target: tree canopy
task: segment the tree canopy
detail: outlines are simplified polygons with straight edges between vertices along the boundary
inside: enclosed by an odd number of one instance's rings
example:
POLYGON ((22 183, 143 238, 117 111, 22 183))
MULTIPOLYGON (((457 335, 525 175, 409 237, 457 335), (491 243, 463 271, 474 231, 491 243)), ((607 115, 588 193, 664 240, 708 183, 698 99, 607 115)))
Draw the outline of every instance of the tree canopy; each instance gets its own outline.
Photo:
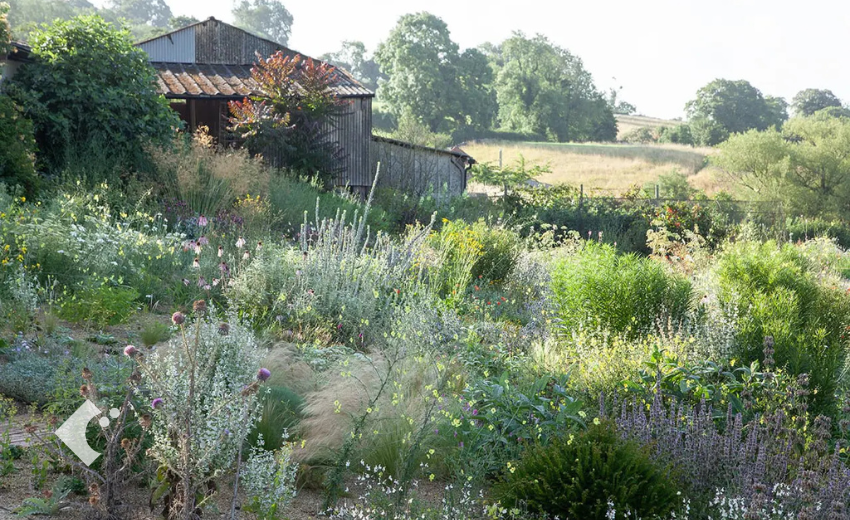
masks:
POLYGON ((140 23, 162 28, 168 27, 169 21, 173 17, 171 9, 164 0, 111 0, 110 4, 110 8, 117 17, 126 19, 135 23, 140 23))
POLYGON ((377 91, 379 79, 387 77, 381 73, 380 68, 373 58, 367 56, 367 50, 365 44, 359 41, 344 41, 340 50, 336 52, 327 53, 320 56, 321 60, 328 62, 335 66, 343 68, 349 72, 367 88, 373 91, 377 91))
POLYGON ((429 13, 422 12, 403 16, 391 32, 387 40, 380 45, 375 55, 375 59, 388 79, 381 81, 378 91, 379 99, 387 105, 391 113, 399 120, 406 112, 415 115, 434 132, 454 129, 467 125, 489 125, 488 116, 490 109, 486 97, 491 94, 479 85, 492 83, 492 73, 479 53, 467 51, 461 54, 458 46, 451 38, 447 26, 443 20, 429 13))
POLYGON ((279 0, 242 0, 233 7, 234 24, 239 27, 270 39, 282 45, 287 45, 291 32, 293 21, 293 16, 279 0))
POLYGON ((764 130, 781 125, 787 118, 787 103, 781 98, 765 96, 748 82, 744 80, 733 81, 722 79, 717 79, 698 90, 696 98, 687 103, 686 108, 694 138, 700 144, 713 146, 727 139, 731 134, 745 132, 751 129, 764 130))
POLYGON ((720 153, 712 160, 736 180, 764 198, 783 201, 791 210, 812 214, 846 214, 850 206, 850 118, 832 116, 827 109, 808 117, 798 116, 786 122, 781 129, 772 128, 762 131, 752 130, 732 136, 719 146, 720 153))
POLYGON ((61 169, 76 145, 82 143, 107 147, 114 153, 131 152, 141 149, 141 143, 150 139, 169 139, 180 120, 158 92, 153 69, 149 65, 146 53, 133 45, 128 31, 116 29, 98 15, 76 17, 66 21, 59 21, 33 34, 32 43, 33 62, 22 68, 9 83, 7 90, 26 110, 26 115, 32 119, 43 166, 51 170, 61 169))
POLYGON ((498 116, 502 127, 513 131, 530 132, 546 135, 557 141, 613 140, 616 136, 616 123, 611 108, 603 95, 596 89, 591 76, 584 68, 582 61, 568 51, 553 44, 545 37, 540 34, 531 39, 518 32, 492 51, 494 62, 498 71, 495 86, 499 108, 498 116))
POLYGON ((796 94, 792 100, 791 106, 795 115, 809 116, 820 110, 830 107, 842 107, 841 101, 832 91, 824 89, 804 89, 796 94))

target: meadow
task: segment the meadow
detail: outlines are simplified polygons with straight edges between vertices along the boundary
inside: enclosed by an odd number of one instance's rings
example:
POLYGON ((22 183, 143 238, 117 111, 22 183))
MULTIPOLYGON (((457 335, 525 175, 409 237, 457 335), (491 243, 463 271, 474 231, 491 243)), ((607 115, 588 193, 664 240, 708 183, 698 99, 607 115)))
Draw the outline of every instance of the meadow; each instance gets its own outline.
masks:
MULTIPOLYGON (((496 518, 655 519, 845 518, 850 504, 850 474, 844 452, 850 418, 847 402, 850 313, 850 253, 838 242, 792 220, 770 223, 752 215, 734 219, 720 204, 656 202, 636 195, 630 203, 586 198, 576 207, 576 187, 515 191, 500 201, 467 196, 445 202, 378 193, 368 202, 326 191, 239 152, 219 152, 198 134, 192 142, 151 152, 158 183, 58 182, 34 201, 19 194, 0 194, 0 395, 0 512, 66 518, 183 518, 492 519, 496 518), (85 440, 101 455, 88 467, 52 433, 88 398, 110 421, 89 423, 85 440)), ((629 152, 681 167, 701 153, 673 148, 659 153, 613 147, 609 160, 629 160, 629 152)), ((605 147, 528 146, 547 153, 565 149, 574 157, 600 157, 605 147)))
POLYGON ((675 173, 685 175, 690 185, 709 194, 732 189, 719 170, 709 165, 709 158, 713 149, 671 144, 552 143, 493 141, 473 141, 463 145, 463 149, 480 161, 498 165, 500 151, 503 164, 515 163, 521 156, 531 163, 548 166, 551 171, 535 178, 540 182, 551 184, 583 185, 587 191, 611 196, 618 196, 636 186, 642 187, 656 183, 660 176, 675 173))

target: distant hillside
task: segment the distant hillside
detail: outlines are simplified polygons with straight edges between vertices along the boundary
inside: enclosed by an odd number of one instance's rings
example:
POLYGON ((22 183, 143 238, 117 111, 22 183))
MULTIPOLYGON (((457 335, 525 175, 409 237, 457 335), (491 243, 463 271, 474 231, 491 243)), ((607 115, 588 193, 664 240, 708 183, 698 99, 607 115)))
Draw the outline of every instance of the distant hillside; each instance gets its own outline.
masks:
POLYGON ((660 119, 646 116, 632 115, 615 115, 618 125, 618 139, 621 139, 623 135, 638 128, 656 128, 660 126, 674 126, 681 125, 683 121, 660 119))

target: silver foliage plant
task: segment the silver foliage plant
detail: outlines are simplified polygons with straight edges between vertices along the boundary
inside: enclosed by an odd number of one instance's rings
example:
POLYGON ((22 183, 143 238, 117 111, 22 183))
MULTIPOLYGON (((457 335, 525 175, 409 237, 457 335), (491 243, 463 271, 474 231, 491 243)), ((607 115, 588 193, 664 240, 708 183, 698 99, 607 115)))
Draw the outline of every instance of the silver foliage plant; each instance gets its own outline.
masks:
POLYGON ((194 306, 196 317, 193 324, 181 313, 175 313, 172 318, 181 333, 165 347, 146 357, 132 350, 128 353, 137 361, 143 376, 143 384, 151 394, 152 420, 149 426, 154 443, 147 454, 158 463, 158 487, 154 492, 153 502, 164 499, 166 517, 171 518, 195 518, 214 491, 213 481, 234 469, 245 441, 260 413, 257 395, 270 374, 268 370, 260 368, 261 352, 251 331, 239 324, 235 316, 229 316, 228 322, 218 323, 207 310, 205 302, 199 299, 194 306))

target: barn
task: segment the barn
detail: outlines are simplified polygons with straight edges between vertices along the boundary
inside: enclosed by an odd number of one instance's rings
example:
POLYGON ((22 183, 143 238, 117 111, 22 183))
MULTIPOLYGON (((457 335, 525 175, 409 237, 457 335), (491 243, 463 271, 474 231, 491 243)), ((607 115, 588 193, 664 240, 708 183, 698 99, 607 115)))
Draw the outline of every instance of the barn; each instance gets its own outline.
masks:
MULTIPOLYGON (((156 72, 159 89, 192 130, 204 124, 223 145, 230 144, 234 138, 227 130, 228 109, 227 103, 255 93, 256 84, 250 76, 257 53, 266 58, 278 51, 293 56, 300 54, 270 40, 265 39, 211 17, 205 20, 135 44, 148 53, 150 62, 156 72)), ((367 193, 374 177, 371 167, 370 150, 372 127, 372 100, 374 93, 364 87, 346 71, 338 69, 337 80, 333 87, 337 97, 348 102, 348 109, 330 123, 328 130, 332 141, 338 143, 342 151, 337 186, 346 186, 358 193, 367 193)))

